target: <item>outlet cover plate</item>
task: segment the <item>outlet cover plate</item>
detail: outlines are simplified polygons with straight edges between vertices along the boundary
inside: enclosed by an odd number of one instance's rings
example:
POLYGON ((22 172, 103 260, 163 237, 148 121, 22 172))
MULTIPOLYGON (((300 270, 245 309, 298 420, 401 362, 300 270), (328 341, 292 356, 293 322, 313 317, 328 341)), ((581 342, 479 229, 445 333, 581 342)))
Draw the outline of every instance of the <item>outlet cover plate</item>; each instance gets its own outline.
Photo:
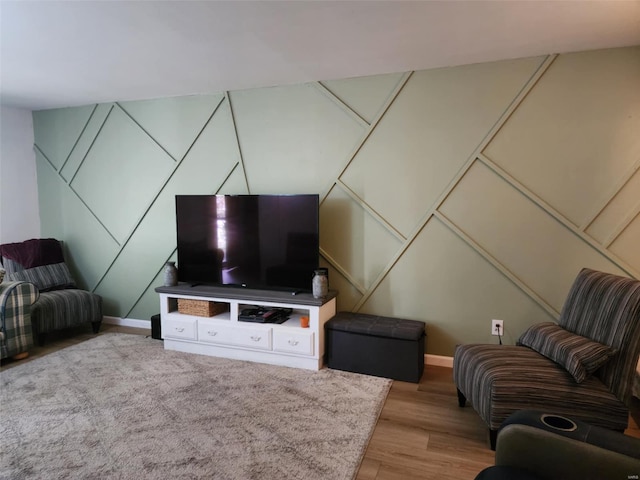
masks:
POLYGON ((497 336, 499 335, 502 336, 504 335, 503 324, 503 320, 496 319, 492 319, 491 332, 492 335, 497 336))

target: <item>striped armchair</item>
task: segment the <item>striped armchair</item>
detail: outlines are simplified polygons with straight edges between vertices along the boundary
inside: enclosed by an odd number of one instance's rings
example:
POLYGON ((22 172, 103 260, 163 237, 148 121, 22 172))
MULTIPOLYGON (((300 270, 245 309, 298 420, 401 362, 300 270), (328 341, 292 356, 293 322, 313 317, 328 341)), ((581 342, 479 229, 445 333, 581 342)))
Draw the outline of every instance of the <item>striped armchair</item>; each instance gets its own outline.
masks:
POLYGON ((24 282, 5 282, 0 284, 0 358, 4 359, 10 357, 25 356, 33 345, 32 332, 32 325, 30 312, 32 304, 38 299, 38 291, 34 284, 24 282))
POLYGON ((54 239, 34 239, 18 243, 0 245, 0 254, 3 265, 7 272, 7 279, 14 281, 27 281, 35 284, 39 291, 39 298, 31 307, 31 316, 33 332, 40 344, 44 343, 46 333, 56 330, 91 323, 94 334, 98 333, 102 320, 102 297, 94 293, 78 288, 64 260, 61 243, 54 239))
POLYGON ((457 346, 454 356, 453 374, 460 406, 464 407, 467 399, 490 428, 491 449, 495 449, 496 431, 509 415, 519 410, 540 410, 550 413, 568 416, 597 426, 623 432, 628 426, 628 405, 632 392, 633 377, 640 352, 640 281, 583 268, 576 278, 563 307, 558 323, 546 323, 535 325, 522 334, 516 346, 470 344, 457 346))

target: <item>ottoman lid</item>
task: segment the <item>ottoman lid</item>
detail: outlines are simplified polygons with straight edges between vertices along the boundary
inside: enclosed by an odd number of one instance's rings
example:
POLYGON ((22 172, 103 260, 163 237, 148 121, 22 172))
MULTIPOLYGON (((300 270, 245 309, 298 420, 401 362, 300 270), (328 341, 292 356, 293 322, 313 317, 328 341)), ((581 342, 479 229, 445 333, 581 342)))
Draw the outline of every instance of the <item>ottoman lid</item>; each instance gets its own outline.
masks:
POLYGON ((326 323, 326 329, 332 330, 371 335, 380 337, 401 339, 408 340, 419 340, 425 333, 425 323, 421 321, 393 318, 360 313, 340 312, 326 323))

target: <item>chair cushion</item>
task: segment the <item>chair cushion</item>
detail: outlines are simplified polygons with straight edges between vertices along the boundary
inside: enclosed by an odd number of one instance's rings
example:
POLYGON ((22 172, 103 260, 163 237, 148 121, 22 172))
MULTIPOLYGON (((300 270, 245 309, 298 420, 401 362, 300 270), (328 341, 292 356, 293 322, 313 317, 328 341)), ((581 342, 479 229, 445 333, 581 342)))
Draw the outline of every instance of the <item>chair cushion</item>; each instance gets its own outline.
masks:
POLYGON ((498 429, 506 418, 515 411, 526 409, 536 409, 567 416, 606 428, 622 431, 628 426, 628 408, 595 376, 590 376, 579 385, 563 367, 533 350, 523 346, 470 344, 457 346, 454 356, 453 374, 456 385, 491 429, 498 429))
POLYGON ((591 340, 587 338, 570 332, 552 322, 546 322, 532 326, 521 335, 518 344, 529 347, 565 368, 573 377, 578 384, 582 382, 611 358, 618 350, 591 340))
POLYGON ((42 293, 37 302, 32 305, 31 311, 34 330, 38 334, 91 322, 97 322, 102 320, 102 297, 91 292, 77 289, 66 289, 42 293))
POLYGON ((7 278, 12 281, 24 281, 35 284, 40 291, 43 292, 68 288, 73 288, 76 286, 74 281, 67 266, 64 262, 39 266, 7 274, 7 278))

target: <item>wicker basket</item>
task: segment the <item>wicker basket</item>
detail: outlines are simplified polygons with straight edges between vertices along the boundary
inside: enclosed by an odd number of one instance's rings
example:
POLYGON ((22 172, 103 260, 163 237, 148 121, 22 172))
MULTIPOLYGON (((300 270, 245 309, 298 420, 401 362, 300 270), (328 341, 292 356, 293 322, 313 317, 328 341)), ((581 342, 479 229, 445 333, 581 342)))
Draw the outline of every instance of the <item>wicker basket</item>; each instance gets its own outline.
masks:
POLYGON ((218 303, 211 301, 186 299, 178 298, 178 313, 204 317, 211 317, 227 311, 229 307, 229 305, 225 303, 218 303))

